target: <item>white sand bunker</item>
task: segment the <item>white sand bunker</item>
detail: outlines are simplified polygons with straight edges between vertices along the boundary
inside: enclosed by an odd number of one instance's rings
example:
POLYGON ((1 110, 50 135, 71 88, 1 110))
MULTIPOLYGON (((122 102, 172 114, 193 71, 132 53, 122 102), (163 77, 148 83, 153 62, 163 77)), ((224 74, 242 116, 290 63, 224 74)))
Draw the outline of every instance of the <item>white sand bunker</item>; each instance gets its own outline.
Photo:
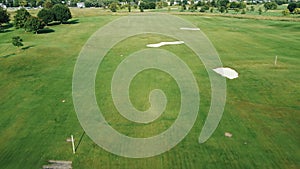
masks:
POLYGON ((173 42, 162 42, 155 44, 148 44, 147 47, 160 47, 166 45, 173 45, 182 44, 185 42, 181 41, 175 41, 173 42))
POLYGON ((180 30, 188 30, 197 31, 201 29, 197 28, 190 28, 182 27, 184 28, 180 28, 180 30))
POLYGON ((222 68, 217 68, 213 69, 214 71, 222 76, 230 79, 234 79, 238 77, 238 73, 234 70, 230 68, 224 68, 220 67, 222 68))

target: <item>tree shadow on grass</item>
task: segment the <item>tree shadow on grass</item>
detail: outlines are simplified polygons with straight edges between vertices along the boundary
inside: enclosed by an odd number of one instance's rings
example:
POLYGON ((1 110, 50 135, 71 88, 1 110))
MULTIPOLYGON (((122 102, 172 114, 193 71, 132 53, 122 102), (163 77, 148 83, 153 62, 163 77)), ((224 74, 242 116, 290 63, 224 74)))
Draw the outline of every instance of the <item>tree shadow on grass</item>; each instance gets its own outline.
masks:
POLYGON ((72 20, 69 21, 63 23, 65 24, 78 24, 79 23, 79 19, 76 19, 72 20))
POLYGON ((55 32, 55 30, 49 28, 45 28, 43 29, 38 31, 38 34, 45 34, 55 32))
POLYGON ((0 29, 0 33, 4 33, 11 32, 14 30, 10 30, 0 29))
POLYGON ((5 56, 0 56, 0 58, 6 58, 16 55, 16 53, 11 53, 13 54, 3 55, 5 56))
POLYGON ((84 131, 81 136, 78 142, 78 143, 75 148, 75 150, 76 152, 79 146, 82 141, 83 138, 85 134, 85 131, 84 131))
POLYGON ((12 30, 8 30, 8 29, 13 27, 13 24, 9 23, 10 24, 5 24, 0 26, 0 33, 4 33, 14 31, 12 30))
POLYGON ((21 48, 22 50, 26 50, 35 46, 36 45, 28 45, 30 46, 26 46, 21 48))

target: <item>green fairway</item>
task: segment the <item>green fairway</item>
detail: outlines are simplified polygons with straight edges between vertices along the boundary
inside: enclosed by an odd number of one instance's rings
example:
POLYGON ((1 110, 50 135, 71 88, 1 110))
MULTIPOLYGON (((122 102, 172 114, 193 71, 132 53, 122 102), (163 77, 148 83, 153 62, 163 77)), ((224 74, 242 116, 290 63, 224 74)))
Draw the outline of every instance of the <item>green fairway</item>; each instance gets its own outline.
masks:
MULTIPOLYGON (((263 168, 300 168, 300 162, 300 115, 300 93, 299 89, 300 73, 300 50, 300 22, 258 20, 230 18, 211 16, 179 16, 184 19, 191 22, 205 33, 215 47, 224 66, 234 68, 239 74, 239 78, 232 80, 227 80, 227 96, 224 114, 218 127, 210 139, 202 145, 198 143, 199 134, 204 124, 210 106, 211 96, 209 77, 204 65, 186 44, 160 47, 174 53, 190 67, 197 81, 200 93, 200 107, 195 124, 187 136, 176 146, 170 150, 160 155, 148 158, 136 159, 121 157, 107 152, 92 141, 84 132, 77 118, 72 99, 72 77, 77 58, 82 48, 90 36, 104 25, 120 17, 107 14, 99 17, 89 13, 85 15, 77 11, 76 16, 71 24, 50 26, 50 32, 36 35, 11 28, 0 34, 0 167, 5 169, 26 168, 41 168, 49 159, 60 160, 72 160, 74 169, 105 168, 126 168, 130 169, 155 168, 263 168), (11 44, 11 38, 16 35, 21 36, 24 41, 23 49, 18 49, 11 44), (72 134, 75 136, 76 154, 72 155, 71 144, 65 140, 72 134), (224 137, 225 131, 233 134, 232 138, 224 137), (275 67, 274 65, 275 55, 279 58, 275 67)), ((109 124, 118 131, 132 137, 149 137, 160 133, 168 129, 177 118, 180 107, 180 92, 174 79, 170 75, 159 70, 145 70, 135 76, 130 85, 130 100, 139 111, 146 111, 150 105, 148 101, 150 91, 158 88, 164 91, 168 99, 168 103, 164 114, 153 122, 146 125, 131 122, 119 114, 112 101, 110 83, 116 67, 126 58, 136 51, 142 49, 146 49, 146 44, 181 40, 173 37, 150 33, 146 33, 129 37, 117 43, 107 54, 99 66, 95 83, 96 97, 99 106, 109 124)))

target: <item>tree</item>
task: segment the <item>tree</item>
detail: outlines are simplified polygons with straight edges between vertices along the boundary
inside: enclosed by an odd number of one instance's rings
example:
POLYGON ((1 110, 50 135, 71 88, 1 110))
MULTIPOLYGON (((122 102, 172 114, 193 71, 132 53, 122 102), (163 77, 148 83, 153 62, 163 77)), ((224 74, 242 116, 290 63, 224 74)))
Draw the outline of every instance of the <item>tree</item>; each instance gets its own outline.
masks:
POLYGON ((238 8, 239 3, 234 1, 235 2, 231 2, 229 6, 230 8, 235 9, 233 8, 238 8))
POLYGON ((148 5, 148 9, 155 9, 156 8, 156 4, 153 2, 149 2, 148 5))
POLYGON ((51 9, 53 6, 53 4, 51 2, 47 1, 43 4, 43 7, 47 9, 51 9))
POLYGON ((291 12, 287 9, 286 9, 282 11, 282 13, 284 16, 288 16, 290 13, 291 12))
POLYGON ((224 6, 226 9, 228 4, 229 4, 229 0, 219 0, 218 2, 218 6, 224 6))
POLYGON ((295 11, 294 10, 297 8, 300 8, 300 3, 299 3, 291 2, 293 3, 289 3, 289 6, 288 4, 287 8, 291 13, 295 11))
POLYGON ((266 2, 264 5, 265 10, 267 11, 268 10, 272 10, 277 9, 277 4, 274 2, 266 2))
POLYGON ((241 14, 246 14, 246 10, 244 9, 243 8, 241 14))
POLYGON ((52 10, 44 8, 43 9, 39 11, 37 15, 39 19, 40 18, 46 25, 54 20, 54 12, 53 14, 52 10))
POLYGON ((126 0, 128 4, 128 12, 131 12, 131 0, 126 0))
POLYGON ((17 29, 22 28, 23 28, 27 19, 31 16, 29 12, 24 8, 22 8, 16 11, 16 15, 14 17, 14 24, 17 29))
POLYGON ((68 20, 72 18, 72 16, 70 10, 67 6, 61 4, 57 4, 53 6, 52 11, 54 14, 54 19, 55 21, 59 21, 60 23, 64 23, 68 21, 68 20))
POLYGON ((114 2, 109 5, 109 9, 113 12, 116 12, 118 8, 118 4, 115 2, 114 2))
POLYGON ((258 10, 260 16, 262 14, 262 10, 260 6, 258 10))
POLYGON ((7 23, 9 23, 10 19, 9 20, 9 15, 6 10, 4 10, 1 6, 0 9, 0 30, 1 32, 1 28, 2 24, 7 23))
POLYGON ((223 13, 227 10, 226 9, 224 6, 221 6, 219 9, 220 12, 223 13))
POLYGON ((300 8, 295 8, 294 10, 294 14, 300 14, 300 8))
POLYGON ((22 8, 23 7, 27 5, 27 1, 25 0, 19 0, 19 4, 22 8))
POLYGON ((30 17, 29 17, 25 23, 25 27, 24 25, 25 30, 29 32, 33 32, 37 34, 38 30, 43 29, 45 25, 42 22, 39 18, 32 16, 30 17))
POLYGON ((13 45, 18 47, 19 48, 21 46, 23 46, 22 40, 23 41, 19 36, 15 36, 13 37, 12 38, 12 43, 13 45))

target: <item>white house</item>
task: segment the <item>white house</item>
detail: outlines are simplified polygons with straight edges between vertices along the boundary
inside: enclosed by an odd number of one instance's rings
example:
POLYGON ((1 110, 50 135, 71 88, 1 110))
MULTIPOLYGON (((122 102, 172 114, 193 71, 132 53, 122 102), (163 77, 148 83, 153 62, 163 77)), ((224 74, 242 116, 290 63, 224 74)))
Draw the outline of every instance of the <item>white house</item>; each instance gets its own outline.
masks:
POLYGON ((84 2, 79 2, 78 4, 77 2, 77 7, 80 8, 85 8, 85 6, 84 2))

